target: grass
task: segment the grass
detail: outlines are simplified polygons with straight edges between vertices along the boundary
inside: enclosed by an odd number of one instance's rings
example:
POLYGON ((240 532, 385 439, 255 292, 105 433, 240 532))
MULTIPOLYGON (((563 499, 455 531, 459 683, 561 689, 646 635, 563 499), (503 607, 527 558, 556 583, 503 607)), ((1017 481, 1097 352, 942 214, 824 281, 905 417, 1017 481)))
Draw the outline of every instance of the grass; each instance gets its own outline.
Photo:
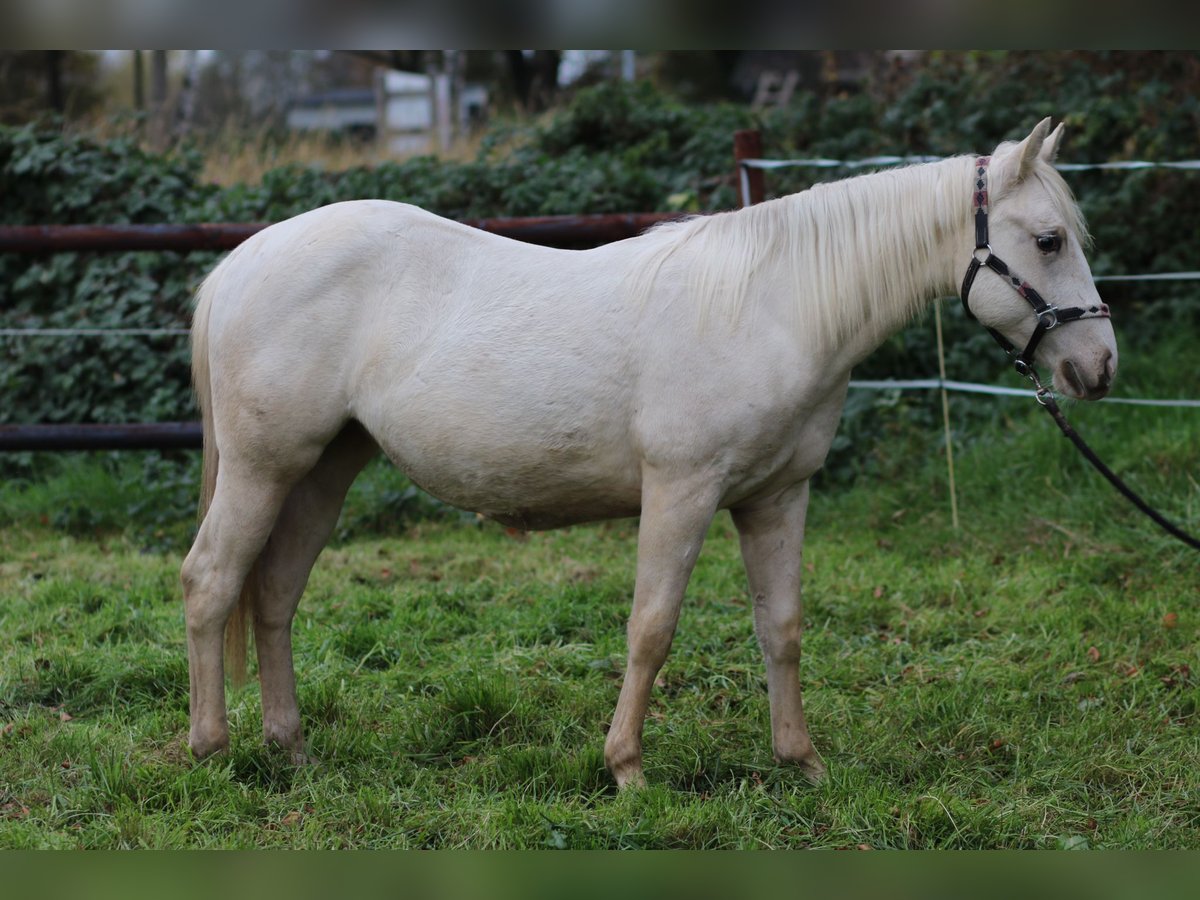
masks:
MULTIPOLYGON (((915 460, 905 480, 814 491, 806 556, 806 641, 801 673, 813 736, 831 771, 818 787, 771 761, 765 683, 732 526, 723 514, 710 531, 646 725, 647 789, 615 794, 601 750, 624 664, 624 631, 635 561, 635 522, 619 522, 526 536, 465 518, 422 518, 395 537, 380 533, 380 511, 418 503, 392 471, 373 467, 351 497, 341 533, 314 573, 294 629, 301 707, 314 764, 298 768, 259 741, 260 714, 254 685, 229 698, 233 745, 230 755, 197 765, 186 752, 187 673, 177 575, 189 522, 164 525, 148 505, 170 509, 174 493, 126 496, 150 462, 65 462, 53 477, 0 489, 0 847, 790 847, 959 848, 1200 847, 1200 695, 1196 560, 1112 494, 1032 405, 1017 401, 1005 402, 1005 425, 976 435, 958 461, 963 531, 949 529, 942 463, 915 460), (73 496, 92 517, 55 514, 73 496)), ((1104 456, 1175 519, 1194 530, 1200 525, 1200 420, 1194 412, 1079 405, 1067 413, 1104 456)))

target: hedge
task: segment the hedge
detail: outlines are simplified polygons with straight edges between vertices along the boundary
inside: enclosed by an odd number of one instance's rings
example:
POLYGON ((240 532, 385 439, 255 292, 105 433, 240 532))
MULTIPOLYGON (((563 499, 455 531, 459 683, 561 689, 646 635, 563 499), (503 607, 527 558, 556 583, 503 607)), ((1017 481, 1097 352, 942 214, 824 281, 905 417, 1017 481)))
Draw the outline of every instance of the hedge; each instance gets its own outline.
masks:
MULTIPOLYGON (((1022 137, 1043 115, 1065 118, 1069 130, 1063 158, 1083 161, 1200 156, 1195 142, 1200 131, 1200 76, 1194 53, 1006 53, 929 54, 918 67, 882 72, 855 94, 801 93, 786 109, 757 114, 733 104, 685 106, 648 83, 605 84, 582 91, 554 116, 532 125, 498 125, 486 136, 474 161, 454 162, 425 157, 338 172, 292 165, 268 172, 259 183, 220 187, 200 181, 201 155, 194 147, 152 155, 128 140, 99 141, 31 126, 0 128, 0 224, 276 221, 332 201, 369 197, 405 200, 451 217, 504 216, 726 208, 736 203, 730 150, 733 130, 753 126, 763 129, 767 155, 851 158, 879 153, 947 154, 990 149, 998 140, 1022 137)), ((0 422, 168 421, 192 418, 186 341, 178 338, 69 338, 50 341, 0 337, 0 422)), ((0 255, 3 327, 187 327, 193 287, 218 258, 215 254, 126 253, 35 256, 0 255)), ((1095 273, 1193 270, 1200 231, 1200 173, 1150 170, 1125 173, 1080 173, 1069 176, 1095 234, 1095 273)), ((1122 338, 1150 342, 1163 329, 1195 326, 1200 305, 1188 285, 1163 284, 1105 290, 1119 317, 1141 323, 1122 338), (1141 316, 1151 303, 1163 316, 1141 316)), ((922 429, 934 416, 927 398, 855 397, 831 465, 846 478, 871 462, 846 450, 877 435, 880 425, 864 414, 885 405, 922 429)), ((859 370, 868 377, 929 375, 934 371, 931 328, 921 324, 896 336, 859 370)), ((959 378, 995 379, 1005 366, 981 331, 954 314, 948 317, 949 366, 959 378)), ((772 194, 804 189, 812 180, 853 173, 790 169, 768 174, 772 194)))

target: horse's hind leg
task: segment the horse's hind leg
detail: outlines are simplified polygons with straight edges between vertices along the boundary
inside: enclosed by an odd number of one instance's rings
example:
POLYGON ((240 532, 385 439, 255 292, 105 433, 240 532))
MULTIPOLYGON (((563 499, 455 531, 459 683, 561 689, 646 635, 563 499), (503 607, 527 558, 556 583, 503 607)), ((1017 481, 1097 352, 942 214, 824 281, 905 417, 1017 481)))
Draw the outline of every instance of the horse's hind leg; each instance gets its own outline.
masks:
POLYGON ((276 469, 264 473, 236 458, 222 457, 213 499, 181 571, 184 590, 191 689, 190 696, 191 729, 188 742, 196 756, 202 758, 227 747, 229 738, 225 701, 223 655, 225 626, 236 605, 246 576, 264 545, 294 480, 276 469))
POLYGON ((261 684, 264 740, 290 750, 297 762, 304 760, 304 742, 297 701, 291 642, 291 624, 313 565, 334 529, 348 489, 365 464, 378 452, 378 447, 361 426, 352 421, 325 450, 314 468, 290 491, 255 571, 260 579, 254 611, 254 630, 261 684))
POLYGON ((809 487, 806 481, 753 507, 733 510, 753 599, 756 632, 766 663, 774 754, 778 761, 796 763, 811 780, 818 780, 825 774, 825 766, 812 744, 803 710, 798 673, 803 625, 803 609, 801 597, 802 549, 809 487))

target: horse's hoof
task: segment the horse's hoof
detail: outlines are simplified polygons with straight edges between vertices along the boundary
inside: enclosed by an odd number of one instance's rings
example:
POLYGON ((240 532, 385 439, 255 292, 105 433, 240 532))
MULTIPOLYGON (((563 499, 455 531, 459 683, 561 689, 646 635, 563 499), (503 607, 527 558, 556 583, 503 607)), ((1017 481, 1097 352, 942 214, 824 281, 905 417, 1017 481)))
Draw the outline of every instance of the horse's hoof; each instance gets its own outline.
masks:
POLYGON ((827 768, 818 756, 813 760, 799 761, 797 764, 804 777, 814 785, 818 785, 825 781, 828 775, 827 768))
POLYGON ((631 772, 615 775, 619 792, 624 792, 627 790, 634 790, 646 787, 647 783, 643 772, 639 769, 631 772))
POLYGON ((781 764, 794 766, 799 769, 802 775, 813 784, 819 784, 827 778, 827 768, 820 756, 815 750, 811 750, 803 755, 791 756, 776 754, 776 761, 781 764))
POLYGON ((188 747, 194 761, 201 762, 213 757, 227 754, 229 749, 228 740, 220 741, 203 740, 194 737, 189 739, 188 747))

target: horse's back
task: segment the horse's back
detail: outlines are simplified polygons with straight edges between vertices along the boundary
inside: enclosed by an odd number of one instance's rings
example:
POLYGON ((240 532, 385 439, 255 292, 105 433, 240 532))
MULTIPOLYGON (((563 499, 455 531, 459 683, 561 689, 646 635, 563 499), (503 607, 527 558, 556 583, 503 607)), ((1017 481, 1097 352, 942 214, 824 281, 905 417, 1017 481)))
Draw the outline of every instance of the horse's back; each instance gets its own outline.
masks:
POLYGON ((219 432, 246 443, 325 443, 351 418, 361 422, 390 457, 424 487, 452 503, 532 526, 636 513, 639 467, 629 434, 637 367, 628 358, 633 320, 624 314, 612 274, 586 253, 547 249, 491 235, 407 205, 380 201, 353 201, 315 210, 264 230, 244 244, 214 273, 208 338, 219 432))

